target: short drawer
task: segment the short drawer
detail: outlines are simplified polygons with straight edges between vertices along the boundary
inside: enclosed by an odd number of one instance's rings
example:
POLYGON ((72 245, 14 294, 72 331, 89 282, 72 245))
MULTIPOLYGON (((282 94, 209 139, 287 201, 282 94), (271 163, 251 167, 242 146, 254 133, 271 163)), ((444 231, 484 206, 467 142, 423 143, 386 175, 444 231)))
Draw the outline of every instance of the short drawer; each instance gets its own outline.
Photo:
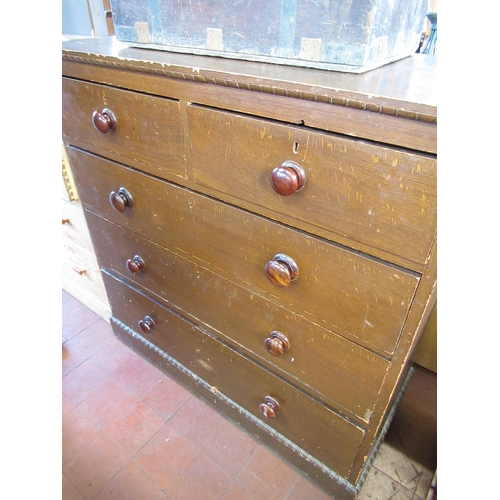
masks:
POLYGON ((188 118, 194 180, 199 184, 272 211, 279 220, 281 214, 314 225, 330 232, 394 255, 399 255, 418 263, 425 263, 436 229, 437 194, 436 189, 436 159, 333 135, 196 106, 188 106, 188 118), (293 163, 299 165, 303 170, 304 186, 295 192, 300 185, 293 163), (282 195, 278 194, 271 185, 271 175, 275 180, 275 184, 282 195))
POLYGON ((118 161, 137 167, 161 177, 188 177, 184 151, 183 126, 178 102, 176 101, 100 85, 63 78, 62 86, 63 92, 63 108, 62 129, 67 142, 110 157, 118 161), (94 126, 93 117, 96 112, 103 116, 109 116, 109 109, 116 119, 116 130, 112 130, 112 125, 102 125, 107 132, 103 133, 94 126))
POLYGON ((234 283, 127 230, 94 214, 87 215, 98 253, 101 266, 157 296, 184 314, 209 327, 236 347, 256 357, 270 369, 278 373, 344 412, 348 411, 365 422, 369 421, 389 365, 388 361, 357 345, 239 286, 234 283), (145 267, 137 274, 131 273, 127 267, 126 262, 137 255, 142 259, 145 267))
POLYGON ((335 332, 388 354, 392 354, 419 280, 416 275, 258 216, 91 155, 69 148, 68 152, 83 203, 102 216, 116 222, 209 269, 335 332), (299 274, 288 286, 277 286, 267 278, 265 267, 280 254, 289 255, 298 266, 299 274), (133 205, 120 212, 110 207, 109 192, 119 192, 120 185, 133 197, 133 205))
POLYGON ((104 277, 114 316, 189 369, 250 412, 344 477, 348 477, 364 433, 364 429, 355 425, 275 376, 270 372, 221 342, 203 332, 198 328, 181 317, 105 273, 104 277), (274 418, 266 418, 258 409, 267 396, 274 398, 281 405, 274 418), (151 318, 155 325, 148 333, 141 333, 137 320, 148 321, 151 326, 151 318))

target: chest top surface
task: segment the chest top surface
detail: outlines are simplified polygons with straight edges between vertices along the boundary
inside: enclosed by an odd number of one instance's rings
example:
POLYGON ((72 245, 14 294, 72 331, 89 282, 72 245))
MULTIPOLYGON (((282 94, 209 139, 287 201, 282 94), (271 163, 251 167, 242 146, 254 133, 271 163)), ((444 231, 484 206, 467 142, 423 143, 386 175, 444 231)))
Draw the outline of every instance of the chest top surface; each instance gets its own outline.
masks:
POLYGON ((436 57, 417 54, 362 74, 356 74, 236 60, 213 57, 134 48, 120 42, 113 37, 105 38, 79 39, 63 42, 63 59, 82 60, 96 64, 135 69, 139 71, 159 74, 163 73, 171 77, 243 88, 264 92, 282 93, 293 92, 293 96, 314 100, 325 100, 356 109, 364 109, 393 114, 397 110, 402 114, 412 115, 413 119, 422 119, 435 123, 437 114, 436 69, 436 57))

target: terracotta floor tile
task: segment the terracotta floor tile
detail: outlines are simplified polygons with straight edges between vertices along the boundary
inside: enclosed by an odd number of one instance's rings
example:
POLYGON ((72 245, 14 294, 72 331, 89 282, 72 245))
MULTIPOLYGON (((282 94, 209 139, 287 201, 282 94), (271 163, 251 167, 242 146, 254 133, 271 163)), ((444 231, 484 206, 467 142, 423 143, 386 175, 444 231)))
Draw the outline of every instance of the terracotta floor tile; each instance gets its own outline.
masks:
POLYGON ((252 438, 247 435, 239 428, 228 421, 224 421, 208 439, 201 450, 232 479, 237 475, 250 459, 259 446, 252 438))
POLYGON ((147 390, 140 399, 150 409, 160 418, 165 422, 171 418, 192 396, 189 392, 177 383, 166 376, 164 376, 147 390))
POLYGON ((186 439, 192 443, 197 447, 201 447, 210 436, 223 421, 222 417, 209 406, 199 399, 193 397, 168 421, 168 425, 186 439))
POLYGON ((110 343, 111 341, 115 339, 112 333, 112 330, 110 325, 102 319, 100 319, 89 326, 73 337, 67 343, 75 346, 88 357, 90 357, 95 354, 110 343))
POLYGON ((70 460, 98 435, 101 431, 77 406, 62 419, 62 463, 65 464, 70 460))
POLYGON ((163 491, 158 497, 156 500, 172 500, 174 499, 170 499, 172 498, 165 493, 163 491))
POLYGON ((79 408, 102 430, 109 426, 113 421, 136 401, 136 397, 131 394, 127 391, 117 382, 113 379, 110 379, 100 387, 80 404, 79 408))
POLYGON ((176 500, 192 500, 196 499, 211 500, 219 500, 229 488, 231 481, 224 472, 220 469, 207 457, 203 453, 199 452, 196 456, 192 458, 181 472, 169 483, 165 489, 167 494, 176 500))
POLYGON ((303 476, 299 475, 295 483, 286 497, 286 500, 329 500, 331 497, 313 484, 305 478, 303 476))
POLYGON ((250 495, 254 498, 261 498, 267 500, 276 500, 285 498, 298 477, 298 473, 266 449, 260 446, 243 470, 241 472, 235 482, 250 495))
POLYGON ((126 465, 128 461, 126 455, 102 432, 92 441, 63 468, 63 471, 71 481, 85 497, 87 499, 93 498, 115 475, 119 471, 126 465))
POLYGON ((63 290, 62 291, 62 314, 63 316, 74 309, 80 305, 80 303, 69 294, 63 290))
POLYGON ((78 366, 89 358, 83 353, 75 346, 70 344, 71 341, 62 344, 62 376, 66 375, 73 370, 78 366))
POLYGON ((62 477, 62 500, 85 500, 85 498, 67 477, 63 472, 62 477))
POLYGON ((162 427, 163 422, 140 401, 136 401, 108 426, 105 431, 112 441, 124 451, 129 458, 133 457, 142 446, 151 439, 151 437, 162 427))
POLYGON ((77 405, 66 396, 67 395, 62 394, 62 417, 63 417, 73 410, 76 406, 77 405))
POLYGON ((66 341, 70 339, 81 332, 81 331, 99 320, 98 316, 80 305, 79 305, 62 317, 62 333, 63 341, 66 341))
POLYGON ((157 382, 163 377, 163 373, 144 359, 142 357, 138 357, 124 369, 115 375, 115 379, 127 390, 137 397, 141 396, 157 382))
POLYGON ((75 403, 78 404, 88 397, 91 394, 99 387, 105 383, 110 377, 89 358, 65 376, 62 378, 62 389, 64 394, 75 403))
MULTIPOLYGON (((222 500, 256 500, 257 497, 243 489, 244 488, 237 483, 239 482, 234 482, 227 491, 221 499, 222 500)), ((305 500, 307 499, 302 499, 305 500)))
POLYGON ((119 373, 139 357, 139 356, 117 339, 115 337, 109 344, 105 346, 98 352, 92 356, 93 361, 102 369, 109 374, 113 376, 119 373))
POLYGON ((163 489, 182 469, 197 453, 197 448, 179 435, 167 425, 164 425, 141 449, 135 456, 133 460, 139 467, 163 489))
POLYGON ((94 498, 96 500, 114 499, 117 500, 156 500, 161 492, 160 488, 132 462, 128 462, 94 498))

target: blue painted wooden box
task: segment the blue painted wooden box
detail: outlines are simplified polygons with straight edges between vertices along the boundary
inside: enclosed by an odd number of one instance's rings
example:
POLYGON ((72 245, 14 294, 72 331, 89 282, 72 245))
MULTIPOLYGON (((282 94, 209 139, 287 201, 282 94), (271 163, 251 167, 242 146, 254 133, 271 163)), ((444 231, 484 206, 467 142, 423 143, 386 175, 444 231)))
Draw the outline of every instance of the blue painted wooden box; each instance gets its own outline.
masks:
POLYGON ((191 53, 359 73, 408 56, 417 50, 424 25, 428 0, 165 0, 111 0, 112 13, 117 40, 133 45, 179 52, 191 53))

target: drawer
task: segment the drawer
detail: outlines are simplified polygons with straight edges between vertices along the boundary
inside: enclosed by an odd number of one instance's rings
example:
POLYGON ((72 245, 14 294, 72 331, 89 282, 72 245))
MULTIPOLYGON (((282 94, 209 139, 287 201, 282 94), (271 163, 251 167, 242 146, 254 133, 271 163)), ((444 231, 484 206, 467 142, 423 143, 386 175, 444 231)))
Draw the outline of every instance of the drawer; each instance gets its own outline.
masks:
POLYGON ((335 235, 421 263, 425 263, 436 229, 436 161, 432 158, 327 134, 196 106, 188 106, 188 118, 194 180, 199 184, 272 211, 278 220, 282 214, 293 219, 312 224, 335 235), (300 184, 291 162, 301 165, 305 178, 303 188, 293 192, 300 184), (294 194, 279 195, 273 188, 270 181, 272 173, 281 192, 294 194))
POLYGON ((148 315, 156 325, 146 334, 141 334, 150 342, 165 352, 240 405, 344 477, 348 477, 364 433, 363 428, 354 425, 335 412, 322 405, 223 343, 215 339, 184 319, 145 296, 104 273, 104 277, 114 316, 137 332, 137 323, 148 315), (273 419, 264 417, 258 409, 267 396, 274 398, 281 407, 273 419))
POLYGON ((66 137, 66 141, 144 170, 161 177, 188 177, 184 151, 183 127, 178 101, 171 100, 105 86, 63 78, 62 86, 63 92, 63 133, 66 137), (93 125, 94 112, 102 113, 105 108, 111 110, 116 119, 116 130, 102 133, 93 125))
POLYGON ((69 148, 68 152, 79 187, 79 192, 83 202, 94 211, 215 272, 335 332, 388 354, 393 352, 419 280, 414 274, 343 248, 247 212, 91 155, 69 148), (267 278, 265 267, 280 254, 286 254, 294 260, 299 270, 298 277, 287 286, 277 286, 267 278), (111 207, 108 196, 111 191, 117 192, 122 186, 132 195, 133 205, 120 212, 111 207))
POLYGON ((239 349, 243 349, 268 367, 334 406, 351 413, 368 422, 387 371, 389 363, 380 357, 257 295, 184 258, 177 255, 123 228, 89 212, 87 216, 99 257, 101 266, 147 290, 192 318, 206 325, 239 349), (137 255, 143 259, 146 267, 137 274, 130 273, 125 262, 137 255), (265 348, 265 342, 271 343, 269 351, 265 348))

